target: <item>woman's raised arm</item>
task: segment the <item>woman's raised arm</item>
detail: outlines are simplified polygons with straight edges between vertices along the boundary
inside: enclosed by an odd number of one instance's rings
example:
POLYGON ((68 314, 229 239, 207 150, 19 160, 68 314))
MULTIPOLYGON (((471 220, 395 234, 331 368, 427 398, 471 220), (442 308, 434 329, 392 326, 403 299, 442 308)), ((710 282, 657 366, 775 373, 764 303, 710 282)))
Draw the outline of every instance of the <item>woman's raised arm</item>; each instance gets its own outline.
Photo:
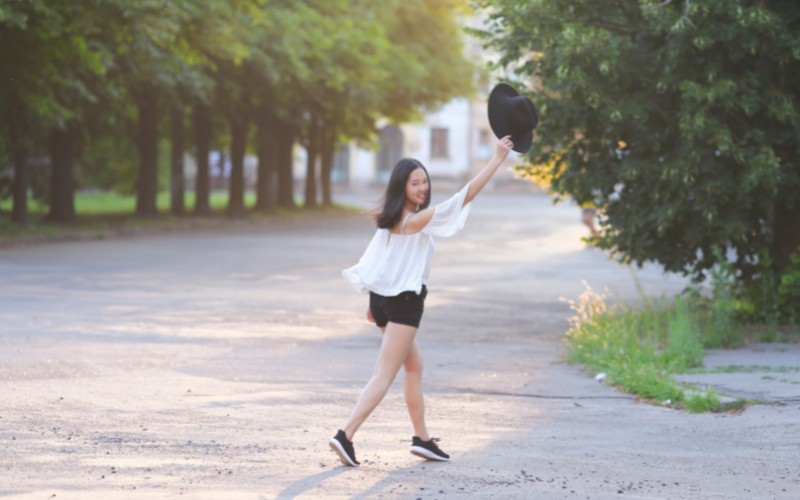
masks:
MULTIPOLYGON (((462 206, 466 206, 484 187, 492 176, 508 156, 509 151, 513 146, 509 135, 499 140, 496 146, 495 154, 488 164, 473 178, 470 184, 462 206)), ((429 207, 408 217, 405 225, 401 230, 402 233, 411 234, 421 231, 431 220, 435 212, 435 207, 429 207)))
POLYGON ((494 155, 487 165, 484 166, 481 170, 472 180, 469 185, 469 189, 466 197, 464 201, 464 205, 470 203, 485 186, 493 175, 506 159, 510 150, 513 146, 510 136, 506 136, 498 140, 494 155))

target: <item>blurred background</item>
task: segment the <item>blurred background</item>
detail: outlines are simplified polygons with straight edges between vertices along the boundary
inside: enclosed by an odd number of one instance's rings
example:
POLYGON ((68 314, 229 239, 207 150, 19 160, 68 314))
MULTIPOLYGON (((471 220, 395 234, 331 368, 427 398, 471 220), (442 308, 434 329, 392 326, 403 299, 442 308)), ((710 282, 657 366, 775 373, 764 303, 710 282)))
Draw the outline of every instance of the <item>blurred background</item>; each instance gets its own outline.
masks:
POLYGON ((433 178, 463 180, 489 160, 495 143, 484 111, 491 78, 486 64, 491 54, 463 28, 480 28, 486 16, 484 10, 470 8, 465 1, 313 1, 238 0, 205 2, 145 0, 136 2, 99 0, 93 1, 1 2, 3 135, 0 142, 1 208, 19 223, 42 216, 51 222, 71 222, 82 214, 127 213, 151 217, 163 212, 204 215, 223 210, 229 214, 333 204, 333 186, 361 188, 386 182, 393 165, 402 157, 413 156, 427 165, 433 178))
POLYGON ((701 282, 716 273, 725 277, 735 314, 771 324, 797 323, 800 318, 800 223, 800 28, 795 1, 710 0, 706 1, 524 0, 171 0, 0 0, 0 237, 56 230, 109 220, 124 224, 213 216, 223 222, 300 208, 336 210, 335 195, 366 189, 379 191, 399 157, 412 156, 425 163, 435 181, 463 182, 489 159, 495 140, 486 120, 486 96, 495 83, 506 80, 534 101, 541 116, 532 149, 494 179, 495 185, 545 193, 581 206, 588 243, 636 266, 652 262, 701 282))

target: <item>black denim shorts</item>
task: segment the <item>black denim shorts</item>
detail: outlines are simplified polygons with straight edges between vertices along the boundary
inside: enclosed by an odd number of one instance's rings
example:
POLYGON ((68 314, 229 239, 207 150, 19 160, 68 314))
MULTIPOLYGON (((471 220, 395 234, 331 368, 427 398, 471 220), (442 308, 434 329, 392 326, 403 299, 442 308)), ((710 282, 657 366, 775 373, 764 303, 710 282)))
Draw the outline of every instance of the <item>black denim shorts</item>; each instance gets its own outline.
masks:
POLYGON ((419 327, 424 309, 424 301, 427 295, 427 287, 423 285, 420 295, 412 291, 406 291, 396 296, 386 297, 370 291, 370 298, 369 307, 378 327, 382 327, 386 326, 388 322, 410 326, 417 328, 419 327))

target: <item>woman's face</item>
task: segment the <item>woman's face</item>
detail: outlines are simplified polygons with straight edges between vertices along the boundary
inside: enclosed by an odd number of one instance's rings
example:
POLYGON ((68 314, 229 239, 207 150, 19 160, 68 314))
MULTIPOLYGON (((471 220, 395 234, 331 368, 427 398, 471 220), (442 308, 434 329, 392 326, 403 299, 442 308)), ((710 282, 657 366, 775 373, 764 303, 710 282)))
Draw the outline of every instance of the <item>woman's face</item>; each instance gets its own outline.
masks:
POLYGON ((428 178, 423 168, 417 168, 411 172, 411 173, 406 184, 406 199, 410 204, 417 205, 423 205, 426 199, 429 189, 428 178))

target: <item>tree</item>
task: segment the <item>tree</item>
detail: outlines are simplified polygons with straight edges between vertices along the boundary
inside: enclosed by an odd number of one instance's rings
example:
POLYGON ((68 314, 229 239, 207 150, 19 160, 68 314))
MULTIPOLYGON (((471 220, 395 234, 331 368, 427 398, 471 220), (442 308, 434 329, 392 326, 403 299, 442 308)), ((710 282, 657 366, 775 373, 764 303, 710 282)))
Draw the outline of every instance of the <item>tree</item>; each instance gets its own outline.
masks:
POLYGON ((244 67, 235 65, 228 61, 220 61, 216 67, 224 69, 219 72, 217 86, 217 104, 223 112, 229 127, 230 145, 229 151, 231 163, 231 169, 228 188, 229 194, 227 211, 230 216, 242 216, 245 210, 244 199, 244 160, 251 121, 251 104, 247 90, 247 80, 244 67))
POLYGON ((208 50, 209 68, 215 82, 215 105, 228 122, 232 168, 229 189, 228 213, 236 215, 244 212, 244 171, 243 162, 248 143, 250 125, 254 122, 257 127, 255 138, 255 148, 259 161, 256 184, 257 201, 256 210, 270 211, 278 204, 287 207, 294 207, 292 183, 292 147, 295 139, 292 118, 297 115, 291 97, 299 98, 291 86, 291 80, 306 73, 298 56, 295 40, 302 32, 315 32, 313 24, 302 18, 303 3, 283 0, 237 0, 230 10, 226 24, 243 50, 225 52, 208 50), (281 188, 276 192, 276 179, 281 188))
POLYGON ((183 157, 185 150, 185 138, 184 115, 183 107, 178 104, 172 106, 170 119, 171 129, 171 140, 170 161, 171 170, 170 183, 170 211, 175 215, 183 215, 185 212, 185 191, 184 186, 185 182, 183 157))
MULTIPOLYGON (((511 69, 537 91, 531 94, 543 115, 526 173, 547 180, 555 194, 598 205, 604 211, 603 234, 592 241, 598 247, 614 251, 623 262, 659 261, 668 271, 681 271, 701 279, 728 249, 733 252, 739 283, 767 282, 791 272, 791 256, 800 246, 800 165, 796 157, 800 146, 800 26, 793 1, 709 0, 695 3, 688 0, 620 2, 610 0, 532 1, 497 0, 479 2, 493 11, 483 35, 502 54, 499 65, 511 69)), ((800 312, 799 294, 789 307, 800 312)))
POLYGON ((27 221, 28 174, 26 161, 30 155, 43 153, 49 149, 53 157, 51 164, 53 176, 61 182, 50 184, 51 219, 68 220, 74 216, 74 208, 71 203, 73 187, 72 161, 78 136, 77 125, 83 107, 94 98, 92 86, 87 82, 105 72, 101 50, 88 39, 85 32, 91 30, 91 22, 86 22, 84 15, 91 7, 70 5, 66 2, 31 1, 27 2, 3 2, 0 6, 0 65, 9 76, 0 80, 0 108, 4 110, 3 134, 13 165, 13 206, 12 219, 20 224, 27 221))
POLYGON ((169 97, 173 103, 181 105, 195 97, 208 101, 210 83, 205 70, 215 68, 211 57, 236 58, 246 51, 241 40, 235 32, 240 25, 235 22, 235 9, 249 5, 245 0, 218 0, 203 2, 184 0, 165 2, 161 0, 142 0, 135 2, 121 2, 109 7, 108 18, 125 20, 117 27, 112 42, 116 70, 112 76, 123 82, 137 108, 137 142, 140 162, 138 176, 136 214, 143 216, 157 215, 156 198, 158 191, 158 126, 161 119, 165 98, 169 97))
POLYGON ((432 2, 421 0, 390 0, 379 4, 365 0, 355 1, 305 0, 304 25, 312 24, 314 29, 301 30, 297 46, 308 76, 297 80, 294 86, 301 92, 298 107, 303 113, 303 142, 307 150, 305 206, 316 206, 319 177, 323 204, 332 204, 330 179, 335 148, 339 141, 351 139, 371 139, 376 132, 376 122, 387 119, 397 124, 419 119, 424 110, 438 107, 454 97, 469 95, 473 89, 474 66, 464 58, 463 36, 458 17, 467 7, 461 0, 432 2))
POLYGON ((244 194, 245 189, 244 164, 250 128, 254 118, 254 100, 252 96, 258 89, 255 76, 255 65, 251 64, 250 60, 261 57, 261 48, 256 44, 258 32, 273 27, 270 23, 271 6, 267 2, 246 0, 229 1, 221 19, 217 15, 217 21, 224 20, 224 24, 214 27, 223 35, 234 36, 236 41, 231 48, 221 49, 216 46, 207 46, 202 42, 197 44, 208 60, 208 67, 213 76, 214 81, 216 105, 226 120, 229 128, 230 144, 229 151, 232 166, 229 181, 229 197, 227 210, 229 215, 241 215, 245 213, 244 194))
POLYGON ((74 217, 74 190, 85 179, 104 187, 136 192, 136 214, 149 217, 157 214, 156 197, 168 178, 171 184, 171 211, 183 213, 183 153, 189 147, 197 152, 196 214, 210 212, 208 158, 212 141, 229 150, 232 166, 228 212, 238 214, 244 210, 243 156, 248 149, 258 152, 257 208, 294 207, 293 148, 299 141, 308 151, 306 205, 317 204, 321 187, 323 204, 332 204, 330 175, 336 145, 344 140, 373 138, 379 121, 401 122, 420 118, 421 112, 471 90, 472 67, 462 56, 461 35, 456 18, 465 1, 388 0, 379 4, 370 0, 144 0, 28 1, 0 0, 0 64, 10 77, 0 80, 0 156, 14 171, 14 219, 23 222, 27 215, 28 159, 51 155, 50 200, 52 220, 66 221, 74 217), (159 148, 170 137, 170 176, 160 175, 159 148), (255 148, 248 145, 250 124, 257 125, 255 148), (191 121, 191 134, 183 128, 191 121))
POLYGON ((194 106, 192 115, 194 136, 195 154, 197 169, 195 184, 195 205, 193 209, 194 214, 203 216, 211 214, 210 199, 211 185, 210 187, 209 157, 213 133, 210 112, 206 103, 198 99, 194 106))

